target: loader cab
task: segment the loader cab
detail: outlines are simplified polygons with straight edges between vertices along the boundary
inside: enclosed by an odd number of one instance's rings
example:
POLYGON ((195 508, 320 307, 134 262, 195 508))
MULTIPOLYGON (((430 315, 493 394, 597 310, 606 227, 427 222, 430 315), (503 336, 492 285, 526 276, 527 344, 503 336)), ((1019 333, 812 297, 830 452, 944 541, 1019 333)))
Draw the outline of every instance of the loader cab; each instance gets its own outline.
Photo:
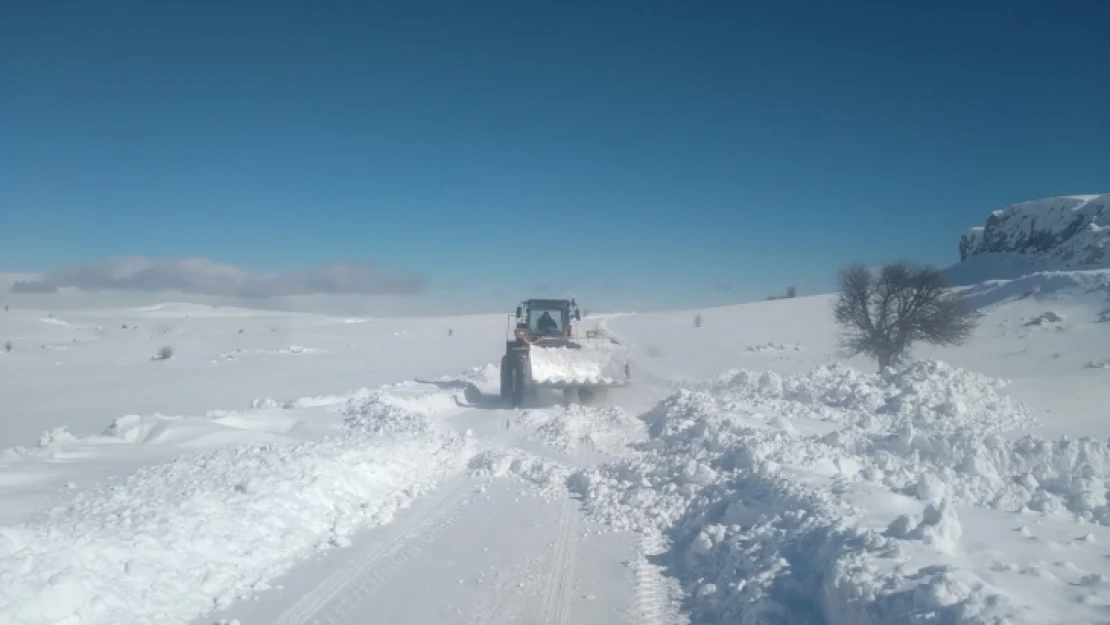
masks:
POLYGON ((548 337, 570 336, 572 331, 572 320, 580 320, 581 316, 574 300, 548 300, 535 299, 525 301, 517 309, 518 326, 526 327, 531 336, 548 337))

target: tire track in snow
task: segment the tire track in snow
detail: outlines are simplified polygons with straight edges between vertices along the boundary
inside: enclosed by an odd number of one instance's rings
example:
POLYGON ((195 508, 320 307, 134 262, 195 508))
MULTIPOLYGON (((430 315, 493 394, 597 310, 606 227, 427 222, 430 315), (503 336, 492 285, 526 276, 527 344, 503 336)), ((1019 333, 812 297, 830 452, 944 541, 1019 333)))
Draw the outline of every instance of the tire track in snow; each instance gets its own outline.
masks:
POLYGON ((418 554, 427 543, 454 518, 469 493, 468 484, 469 477, 464 473, 448 480, 428 499, 421 502, 422 512, 409 518, 391 523, 383 527, 386 533, 361 553, 354 553, 350 563, 339 569, 301 598, 278 618, 271 625, 306 625, 310 623, 332 623, 340 619, 355 600, 363 595, 392 571, 418 554))
MULTIPOLYGON (((303 596, 270 625, 299 625, 337 623, 357 601, 395 570, 421 553, 428 544, 457 517, 470 492, 470 475, 464 472, 449 479, 425 499, 417 499, 414 505, 422 508, 418 514, 383 526, 384 535, 351 557, 351 561, 303 596)), ((497 432, 487 443, 493 447, 516 433, 510 427, 510 417, 497 415, 497 432)))
MULTIPOLYGON (((581 530, 582 514, 576 508, 576 501, 568 492, 561 510, 559 522, 559 533, 555 547, 554 565, 541 611, 541 622, 546 624, 561 625, 569 621, 571 590, 576 579, 576 571, 581 530)), ((579 443, 575 458, 575 465, 586 466, 592 461, 594 454, 592 445, 579 443)))
POLYGON ((663 537, 653 531, 642 536, 633 565, 636 584, 636 622, 640 625, 676 625, 683 622, 673 600, 673 594, 660 566, 650 561, 649 557, 662 553, 665 547, 663 537))

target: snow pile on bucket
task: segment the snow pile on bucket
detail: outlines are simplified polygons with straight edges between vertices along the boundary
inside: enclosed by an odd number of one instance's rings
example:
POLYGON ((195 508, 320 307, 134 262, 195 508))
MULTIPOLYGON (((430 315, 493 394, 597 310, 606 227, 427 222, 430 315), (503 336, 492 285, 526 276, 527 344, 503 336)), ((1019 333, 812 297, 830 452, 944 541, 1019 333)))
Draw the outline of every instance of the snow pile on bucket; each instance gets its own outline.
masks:
POLYGON ((533 345, 530 349, 530 356, 532 379, 537 382, 560 383, 612 383, 625 380, 624 361, 621 357, 621 347, 606 340, 582 340, 579 348, 561 347, 542 347, 533 345))
POLYGON ((399 397, 380 390, 353 399, 344 408, 345 425, 335 437, 296 444, 234 446, 178 458, 166 464, 144 467, 120 484, 79 493, 71 502, 43 513, 32 522, 0 529, 0 622, 27 625, 68 622, 85 625, 127 623, 135 625, 184 623, 267 587, 268 582, 314 551, 346 543, 354 530, 389 522, 396 511, 463 467, 472 452, 467 438, 434 427, 418 405, 436 405, 432 398, 399 397))
MULTIPOLYGON (((957 504, 1017 513, 1035 508, 1078 532, 1083 521, 1107 522, 1106 491, 1110 453, 1106 442, 1088 440, 1047 442, 1028 436, 1012 442, 999 435, 1006 429, 1033 423, 1029 411, 998 394, 1001 383, 937 362, 924 362, 877 376, 842 367, 823 367, 808 375, 783 376, 736 371, 671 395, 646 415, 651 439, 619 462, 579 471, 568 477, 568 487, 583 496, 588 513, 615 528, 664 534, 669 544, 666 567, 684 585, 693 622, 791 622, 888 624, 926 621, 952 624, 1066 622, 1096 614, 1080 606, 1066 619, 1044 608, 1013 605, 1023 599, 1022 582, 973 569, 959 556, 964 529, 957 504)), ((1065 596, 1081 585, 1099 606, 1110 602, 1110 589, 1091 588, 1083 570, 1056 570, 1059 583, 1043 590, 1065 596)))

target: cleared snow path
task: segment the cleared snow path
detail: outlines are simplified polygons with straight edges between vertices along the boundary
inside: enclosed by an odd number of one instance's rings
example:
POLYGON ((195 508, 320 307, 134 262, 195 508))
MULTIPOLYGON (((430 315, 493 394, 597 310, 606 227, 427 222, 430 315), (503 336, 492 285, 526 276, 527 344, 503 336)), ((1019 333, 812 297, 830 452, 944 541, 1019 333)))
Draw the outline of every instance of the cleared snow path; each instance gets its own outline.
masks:
MULTIPOLYGON (((521 410, 499 409, 489 394, 477 399, 483 406, 443 412, 439 424, 472 440, 480 451, 472 455, 465 471, 444 481, 439 489, 400 512, 393 523, 355 535, 349 548, 335 551, 302 565, 276 582, 283 588, 259 594, 260 602, 241 602, 194 622, 198 625, 220 619, 280 625, 320 625, 532 622, 553 623, 640 623, 642 601, 638 595, 636 556, 640 540, 634 535, 602 532, 600 526, 586 519, 578 500, 566 491, 565 477, 602 459, 603 450, 618 451, 620 440, 642 437, 642 422, 614 407, 550 406, 521 410)), ((497 375, 496 368, 475 371, 471 380, 487 387, 497 375)))

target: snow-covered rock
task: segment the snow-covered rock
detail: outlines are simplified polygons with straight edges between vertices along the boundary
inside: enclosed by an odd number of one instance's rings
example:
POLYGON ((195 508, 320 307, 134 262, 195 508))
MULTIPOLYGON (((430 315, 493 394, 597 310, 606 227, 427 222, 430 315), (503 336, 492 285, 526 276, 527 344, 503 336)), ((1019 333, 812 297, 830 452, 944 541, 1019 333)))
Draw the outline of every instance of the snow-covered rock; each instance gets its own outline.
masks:
POLYGON ((961 262, 948 270, 950 279, 956 284, 968 284, 988 279, 1008 279, 1036 271, 1103 268, 1110 267, 1110 194, 1065 196, 1019 203, 991 213, 984 226, 973 227, 961 237, 959 247, 961 262))

